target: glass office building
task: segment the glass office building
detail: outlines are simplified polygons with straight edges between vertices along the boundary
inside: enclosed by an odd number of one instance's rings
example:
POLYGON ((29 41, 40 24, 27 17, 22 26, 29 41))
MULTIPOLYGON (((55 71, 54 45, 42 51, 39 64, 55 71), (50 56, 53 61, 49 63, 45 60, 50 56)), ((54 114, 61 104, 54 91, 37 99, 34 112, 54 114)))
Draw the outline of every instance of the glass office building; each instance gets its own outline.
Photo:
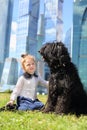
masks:
POLYGON ((36 56, 37 50, 37 28, 39 13, 39 2, 40 4, 39 0, 19 0, 19 8, 18 23, 17 37, 16 50, 16 57, 19 58, 21 57, 19 56, 23 53, 28 53, 32 54, 36 56))
POLYGON ((0 78, 1 78, 3 67, 5 59, 6 58, 9 56, 9 49, 10 39, 11 25, 12 18, 13 6, 13 2, 15 1, 11 0, 0 0, 0 6, 1 4, 0 9, 0 78))
POLYGON ((64 41, 65 46, 68 48, 68 51, 70 55, 71 58, 72 56, 72 29, 70 28, 66 33, 64 41))
MULTIPOLYGON (((45 39, 44 43, 49 42, 56 41, 54 40, 61 41, 62 41, 63 37, 63 22, 62 18, 63 4, 63 0, 44 0, 44 13, 45 27, 45 39)), ((50 71, 49 73, 49 69, 47 65, 48 64, 45 64, 44 69, 45 75, 45 79, 48 79, 49 75, 50 71)))
POLYGON ((79 71, 80 76, 84 85, 85 90, 87 91, 87 0, 75 0, 74 3, 73 21, 73 47, 72 56, 72 60, 76 65, 79 71))
POLYGON ((63 4, 63 0, 45 0, 45 5, 44 3, 45 7, 44 6, 45 10, 45 41, 51 41, 55 40, 60 41, 62 40, 63 32, 62 30, 63 26, 62 16, 63 4))
POLYGON ((14 58, 6 58, 4 65, 4 67, 1 79, 0 87, 0 91, 3 91, 1 92, 8 90, 12 90, 17 82, 18 76, 17 78, 18 68, 18 64, 16 59, 14 58))

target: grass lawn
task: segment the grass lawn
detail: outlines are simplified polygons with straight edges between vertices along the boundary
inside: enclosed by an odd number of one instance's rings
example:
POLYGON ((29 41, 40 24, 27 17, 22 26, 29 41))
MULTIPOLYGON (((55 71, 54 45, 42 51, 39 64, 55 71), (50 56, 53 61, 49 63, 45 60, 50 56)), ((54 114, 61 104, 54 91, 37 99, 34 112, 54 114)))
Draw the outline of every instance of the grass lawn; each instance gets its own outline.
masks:
MULTIPOLYGON (((50 114, 46 114, 36 111, 27 111, 23 112, 19 111, 14 112, 8 111, 3 111, 1 112, 0 113, 0 130, 87 130, 87 116, 80 115, 82 116, 79 117, 74 116, 76 115, 60 115, 50 114)), ((0 93, 0 107, 4 106, 7 102, 8 100, 9 102, 9 98, 10 94, 8 93, 0 93)), ((41 101, 45 103, 47 98, 47 96, 45 95, 39 95, 38 97, 41 101)))

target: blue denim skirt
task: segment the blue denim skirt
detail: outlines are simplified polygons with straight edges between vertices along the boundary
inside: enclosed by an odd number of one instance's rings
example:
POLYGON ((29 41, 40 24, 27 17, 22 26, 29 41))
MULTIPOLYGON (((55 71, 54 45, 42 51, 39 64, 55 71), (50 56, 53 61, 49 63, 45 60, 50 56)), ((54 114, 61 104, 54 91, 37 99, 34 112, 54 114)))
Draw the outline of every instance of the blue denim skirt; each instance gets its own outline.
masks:
POLYGON ((42 102, 37 99, 33 100, 32 99, 19 96, 17 98, 17 107, 18 105, 17 109, 20 110, 25 110, 23 111, 28 110, 40 110, 44 105, 42 102))

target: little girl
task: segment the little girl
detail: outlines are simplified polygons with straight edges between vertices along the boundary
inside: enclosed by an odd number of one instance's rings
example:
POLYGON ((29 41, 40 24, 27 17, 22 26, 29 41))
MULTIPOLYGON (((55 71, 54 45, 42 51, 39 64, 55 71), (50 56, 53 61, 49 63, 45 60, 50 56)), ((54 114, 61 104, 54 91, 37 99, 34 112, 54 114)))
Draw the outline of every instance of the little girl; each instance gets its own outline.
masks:
POLYGON ((17 102, 18 110, 30 110, 41 109, 43 107, 43 103, 37 99, 37 92, 36 90, 38 85, 44 86, 48 87, 48 83, 49 85, 48 81, 43 80, 41 77, 35 74, 36 68, 36 62, 34 56, 30 55, 26 54, 28 55, 24 54, 26 55, 22 55, 21 64, 24 71, 23 75, 19 77, 19 78, 15 87, 11 95, 10 100, 7 104, 8 105, 13 105, 15 100, 17 99, 17 102))

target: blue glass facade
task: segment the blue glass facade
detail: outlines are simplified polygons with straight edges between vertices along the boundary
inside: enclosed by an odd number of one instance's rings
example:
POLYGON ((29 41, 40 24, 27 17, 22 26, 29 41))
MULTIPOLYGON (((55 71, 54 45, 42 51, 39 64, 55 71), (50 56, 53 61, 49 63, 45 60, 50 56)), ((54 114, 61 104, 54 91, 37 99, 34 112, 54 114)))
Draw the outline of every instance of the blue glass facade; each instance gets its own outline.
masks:
POLYGON ((44 18, 44 14, 40 14, 38 24, 37 38, 37 43, 38 41, 37 48, 37 59, 41 60, 39 59, 41 59, 41 55, 38 53, 38 49, 39 51, 45 39, 45 29, 44 18))
POLYGON ((17 80, 18 76, 17 78, 18 70, 18 64, 16 59, 14 58, 6 58, 3 71, 1 79, 1 86, 2 90, 1 91, 9 90, 13 89, 14 85, 16 84, 17 80))
POLYGON ((68 49, 68 51, 70 55, 71 58, 72 56, 72 47, 71 34, 71 27, 66 33, 65 39, 64 42, 65 45, 68 49))
POLYGON ((74 3, 74 7, 73 22, 73 49, 72 56, 72 60, 76 65, 79 71, 80 76, 84 85, 85 90, 87 91, 87 0, 82 0, 80 1, 76 0, 74 3))
POLYGON ((15 1, 11 0, 0 0, 0 6, 1 4, 0 9, 0 78, 1 78, 3 67, 5 59, 6 58, 9 56, 9 49, 10 39, 11 25, 12 18, 13 6, 13 2, 15 1))
POLYGON ((19 9, 18 24, 17 37, 16 52, 16 57, 19 58, 21 57, 19 56, 23 53, 28 53, 32 54, 36 56, 37 52, 37 27, 38 23, 39 11, 39 0, 25 0, 27 1, 23 0, 19 0, 19 9))
POLYGON ((17 64, 17 60, 14 58, 7 58, 5 61, 3 73, 1 81, 3 81, 0 83, 5 84, 10 84, 11 85, 16 84, 17 80, 17 76, 15 75, 19 72, 17 72, 18 67, 17 64), (13 81, 14 81, 14 82, 13 83, 13 81))
POLYGON ((62 15, 63 4, 63 0, 54 0, 56 1, 52 0, 45 0, 45 41, 51 41, 55 40, 59 41, 62 40, 63 33, 62 30, 63 26, 62 15))

